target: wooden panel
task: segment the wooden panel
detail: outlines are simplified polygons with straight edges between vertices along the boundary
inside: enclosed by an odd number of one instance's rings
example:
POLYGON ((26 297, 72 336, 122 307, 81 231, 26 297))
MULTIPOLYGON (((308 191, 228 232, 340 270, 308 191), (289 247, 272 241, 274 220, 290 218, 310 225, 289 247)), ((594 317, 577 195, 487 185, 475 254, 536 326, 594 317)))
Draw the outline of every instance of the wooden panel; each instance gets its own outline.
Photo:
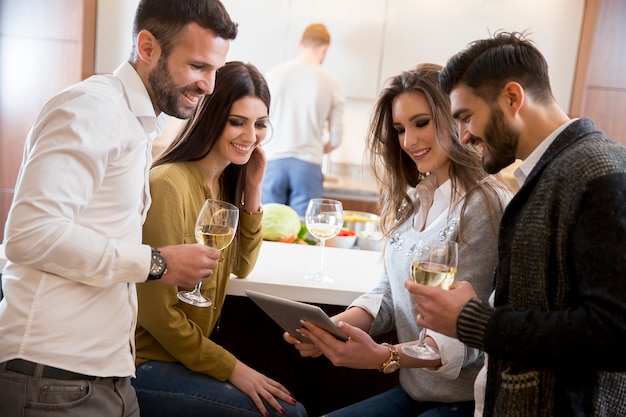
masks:
POLYGON ((626 145, 626 118, 624 118, 624 109, 626 109, 626 89, 621 91, 590 88, 586 91, 585 111, 584 109, 585 116, 593 119, 597 127, 605 132, 611 138, 626 145))
POLYGON ((0 238, 3 239, 5 221, 13 195, 13 191, 22 157, 24 142, 38 111, 45 101, 62 89, 92 74, 94 53, 96 0, 0 0, 0 217, 0 238))
POLYGON ((587 82, 589 86, 626 89, 626 41, 626 1, 620 0, 602 0, 593 45, 593 50, 589 64, 589 70, 587 82))
POLYGON ((594 41, 600 7, 601 0, 586 0, 578 53, 578 56, 573 87, 569 113, 570 117, 580 117, 587 87, 587 78, 589 70, 590 59, 594 45, 594 41))

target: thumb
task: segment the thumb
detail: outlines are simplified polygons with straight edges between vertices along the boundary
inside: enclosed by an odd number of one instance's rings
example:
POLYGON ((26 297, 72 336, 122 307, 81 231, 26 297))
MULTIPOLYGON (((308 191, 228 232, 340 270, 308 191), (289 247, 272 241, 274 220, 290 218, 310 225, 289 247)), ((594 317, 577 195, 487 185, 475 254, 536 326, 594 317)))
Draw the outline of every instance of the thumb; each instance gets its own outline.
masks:
POLYGON ((359 328, 351 325, 350 324, 343 321, 339 321, 337 325, 338 328, 350 338, 357 340, 359 339, 360 335, 363 331, 359 328))

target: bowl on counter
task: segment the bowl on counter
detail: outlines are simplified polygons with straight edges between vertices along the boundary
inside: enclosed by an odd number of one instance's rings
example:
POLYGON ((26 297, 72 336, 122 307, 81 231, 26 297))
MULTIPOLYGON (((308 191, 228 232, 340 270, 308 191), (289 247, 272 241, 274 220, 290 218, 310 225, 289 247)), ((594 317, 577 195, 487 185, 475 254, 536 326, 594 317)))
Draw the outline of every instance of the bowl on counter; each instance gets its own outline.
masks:
POLYGON ((343 236, 338 235, 334 237, 327 240, 325 245, 331 247, 344 248, 348 249, 353 247, 357 239, 357 234, 353 235, 343 236))
POLYGON ((362 231, 372 232, 380 230, 380 216, 375 214, 361 211, 344 210, 344 218, 343 227, 358 233, 362 231))
POLYGON ((384 236, 381 231, 370 231, 372 232, 364 231, 357 232, 357 245, 360 249, 365 250, 376 251, 380 251, 384 248, 385 242, 384 236))

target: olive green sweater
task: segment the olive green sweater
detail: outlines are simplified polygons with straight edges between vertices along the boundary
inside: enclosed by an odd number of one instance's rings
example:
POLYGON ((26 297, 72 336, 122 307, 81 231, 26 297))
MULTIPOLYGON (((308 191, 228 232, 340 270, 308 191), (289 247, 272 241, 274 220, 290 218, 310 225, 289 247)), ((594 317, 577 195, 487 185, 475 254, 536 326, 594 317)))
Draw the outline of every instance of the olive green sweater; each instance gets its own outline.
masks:
MULTIPOLYGON (((138 301, 138 321, 136 333, 136 366, 151 360, 167 362, 180 362, 193 371, 203 373, 222 381, 228 379, 234 367, 236 360, 232 354, 208 338, 216 324, 222 310, 231 273, 244 279, 254 267, 262 242, 261 226, 262 214, 249 214, 240 209, 239 233, 232 244, 221 253, 218 267, 211 276, 202 281, 202 294, 214 302, 210 308, 199 308, 179 301, 176 295, 180 288, 157 281, 146 282, 137 285, 138 301)), ((143 242, 155 246, 196 242, 194 233, 196 218, 205 200, 212 197, 203 175, 194 162, 161 165, 150 170, 150 184, 152 203, 143 228, 143 242)))

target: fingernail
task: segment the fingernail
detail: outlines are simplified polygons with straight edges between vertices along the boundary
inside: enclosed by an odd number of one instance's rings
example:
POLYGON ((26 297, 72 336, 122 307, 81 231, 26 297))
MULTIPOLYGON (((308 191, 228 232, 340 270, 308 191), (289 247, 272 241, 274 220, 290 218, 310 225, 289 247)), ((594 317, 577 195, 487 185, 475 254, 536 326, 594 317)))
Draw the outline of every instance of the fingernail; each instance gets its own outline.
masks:
POLYGON ((264 414, 265 417, 269 417, 269 412, 267 411, 265 411, 264 414))
POLYGON ((283 415, 285 414, 285 410, 282 408, 281 407, 280 414, 283 415))
POLYGON ((297 400, 296 399, 292 397, 291 402, 292 404, 296 404, 297 402, 297 400))

